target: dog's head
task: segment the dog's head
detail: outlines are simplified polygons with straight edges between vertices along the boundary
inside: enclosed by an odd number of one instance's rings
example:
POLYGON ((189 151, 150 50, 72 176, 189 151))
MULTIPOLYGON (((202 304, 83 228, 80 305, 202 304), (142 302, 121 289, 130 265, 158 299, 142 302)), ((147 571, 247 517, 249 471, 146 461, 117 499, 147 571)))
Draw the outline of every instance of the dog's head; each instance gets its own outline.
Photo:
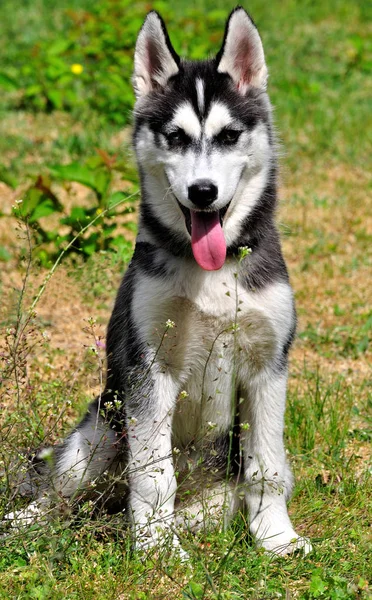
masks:
POLYGON ((264 186, 272 157, 270 115, 270 106, 266 92, 267 71, 261 39, 254 24, 243 8, 236 8, 227 20, 222 47, 214 59, 203 61, 188 61, 180 59, 171 44, 164 22, 156 12, 149 13, 139 34, 135 52, 133 83, 136 96, 134 142, 141 175, 144 195, 143 201, 159 225, 176 235, 181 243, 191 245, 194 256, 201 267, 207 270, 220 269, 225 260, 227 247, 235 243, 239 236, 242 223, 253 208, 264 186))

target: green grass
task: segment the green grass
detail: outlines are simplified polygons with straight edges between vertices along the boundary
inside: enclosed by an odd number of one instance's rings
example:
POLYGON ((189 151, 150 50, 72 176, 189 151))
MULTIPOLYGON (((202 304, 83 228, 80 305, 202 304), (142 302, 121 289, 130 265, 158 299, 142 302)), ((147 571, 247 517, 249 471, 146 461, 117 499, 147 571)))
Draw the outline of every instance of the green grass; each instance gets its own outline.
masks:
MULTIPOLYGON (((244 516, 239 516, 227 532, 211 530, 194 537, 184 533, 182 542, 190 557, 187 565, 167 554, 137 555, 131 551, 129 534, 118 515, 92 517, 89 503, 46 524, 4 537, 0 549, 0 598, 125 600, 158 599, 265 599, 277 598, 332 599, 371 598, 370 520, 371 494, 370 443, 372 439, 370 373, 371 316, 368 310, 368 282, 370 234, 367 199, 372 185, 366 174, 370 165, 371 11, 369 2, 286 0, 272 4, 256 0, 243 4, 251 12, 262 34, 270 73, 269 89, 285 154, 283 199, 280 220, 285 252, 296 293, 300 332, 293 351, 285 435, 297 482, 289 512, 298 531, 312 538, 314 549, 310 555, 275 559, 255 550, 247 534, 244 516)), ((0 208, 0 258, 2 270, 0 316, 5 342, 1 344, 2 376, 0 460, 7 476, 13 472, 18 448, 29 449, 61 440, 79 418, 99 385, 102 355, 95 342, 104 332, 124 264, 121 254, 98 251, 84 261, 80 253, 70 255, 48 284, 34 315, 27 321, 27 311, 46 273, 37 246, 28 264, 29 242, 22 225, 18 231, 10 207, 39 176, 51 177, 50 166, 97 159, 97 148, 118 157, 112 172, 114 190, 136 177, 129 148, 132 94, 129 87, 133 43, 140 21, 151 5, 124 0, 67 0, 61 4, 42 0, 14 2, 3 0, 0 6, 0 155, 0 179, 8 182, 0 208), (22 342, 14 351, 14 327, 26 323, 22 342), (81 79, 71 77, 72 63, 84 65, 81 79), (67 312, 55 310, 60 297, 67 312)), ((165 16, 176 50, 198 59, 219 48, 225 16, 234 3, 183 1, 176 4, 164 1, 151 4, 165 16)), ((92 189, 80 198, 71 182, 52 180, 51 187, 63 204, 63 218, 70 216, 72 203, 94 206, 97 200, 92 189)), ((3 477, 0 513, 22 505, 3 477)), ((55 213, 42 220, 44 227, 59 227, 55 213)), ((44 245, 47 260, 54 250, 44 245)))
MULTIPOLYGON (((183 535, 182 542, 190 557, 187 566, 166 553, 143 557, 131 554, 129 535, 118 517, 102 516, 96 520, 90 518, 90 506, 83 506, 76 517, 70 515, 42 527, 37 526, 5 540, 4 552, 0 552, 1 579, 6 598, 133 598, 165 598, 170 589, 176 598, 277 598, 281 597, 335 599, 369 597, 367 583, 370 573, 370 547, 367 532, 372 505, 368 488, 368 473, 355 474, 356 456, 347 456, 346 450, 354 433, 350 428, 354 405, 352 390, 342 378, 332 383, 322 380, 318 374, 305 371, 306 389, 290 393, 288 401, 287 428, 287 446, 295 458, 294 467, 298 482, 291 506, 294 521, 301 532, 311 534, 314 545, 314 552, 307 557, 273 558, 254 550, 247 536, 244 517, 236 518, 232 528, 224 533, 212 530, 196 537, 183 535)), ((31 402, 43 422, 50 422, 57 415, 53 412, 66 388, 66 378, 62 381, 55 377, 48 385, 40 384, 40 393, 44 399, 44 406, 31 402)), ((45 431, 30 433, 33 443, 37 437, 43 439, 45 431)))

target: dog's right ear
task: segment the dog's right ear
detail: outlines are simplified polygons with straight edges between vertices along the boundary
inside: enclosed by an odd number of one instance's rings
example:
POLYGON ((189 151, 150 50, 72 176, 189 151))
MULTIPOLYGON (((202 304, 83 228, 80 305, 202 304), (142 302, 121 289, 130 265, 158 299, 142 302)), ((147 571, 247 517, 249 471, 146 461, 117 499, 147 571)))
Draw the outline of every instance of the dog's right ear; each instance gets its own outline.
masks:
POLYGON ((146 95, 152 91, 163 88, 170 77, 178 73, 179 69, 180 58, 172 47, 164 22, 157 12, 151 11, 148 15, 139 33, 136 43, 134 61, 134 72, 132 80, 135 93, 137 98, 146 95))

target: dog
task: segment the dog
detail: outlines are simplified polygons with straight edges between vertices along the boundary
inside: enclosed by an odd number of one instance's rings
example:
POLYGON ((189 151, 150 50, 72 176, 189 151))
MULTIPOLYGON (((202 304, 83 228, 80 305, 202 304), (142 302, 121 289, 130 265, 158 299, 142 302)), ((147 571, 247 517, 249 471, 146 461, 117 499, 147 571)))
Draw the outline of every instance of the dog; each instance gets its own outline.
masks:
MULTIPOLYGON (((238 6, 228 17, 221 49, 214 58, 201 61, 182 60, 172 46, 164 22, 157 12, 150 11, 139 33, 135 50, 133 84, 136 97, 133 139, 142 188, 138 235, 133 257, 120 287, 107 332, 107 379, 104 391, 91 405, 84 419, 62 444, 53 451, 52 486, 60 498, 71 499, 98 480, 109 481, 108 488, 123 497, 137 548, 152 548, 170 539, 175 549, 179 547, 178 524, 194 530, 207 521, 227 523, 238 510, 247 510, 250 532, 259 547, 278 554, 310 550, 310 543, 293 530, 286 504, 294 484, 283 441, 288 355, 295 334, 296 316, 293 295, 275 224, 277 197, 277 158, 271 106, 266 90, 267 70, 261 38, 255 25, 245 10, 238 6)), ((49 496, 45 489, 39 499, 39 506, 49 496)))

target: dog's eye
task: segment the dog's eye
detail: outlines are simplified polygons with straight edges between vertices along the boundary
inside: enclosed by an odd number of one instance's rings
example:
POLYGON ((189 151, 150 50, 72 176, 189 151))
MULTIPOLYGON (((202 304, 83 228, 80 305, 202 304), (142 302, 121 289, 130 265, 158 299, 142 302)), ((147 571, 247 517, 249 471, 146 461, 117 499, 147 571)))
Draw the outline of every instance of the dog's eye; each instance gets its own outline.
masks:
POLYGON ((175 146, 184 146, 189 144, 190 142, 190 137, 186 134, 184 130, 180 128, 177 129, 169 133, 165 134, 165 136, 170 146, 174 147, 175 146))
POLYGON ((226 128, 221 131, 216 137, 217 141, 221 144, 226 145, 234 145, 238 140, 242 132, 242 131, 232 129, 228 129, 226 128))

